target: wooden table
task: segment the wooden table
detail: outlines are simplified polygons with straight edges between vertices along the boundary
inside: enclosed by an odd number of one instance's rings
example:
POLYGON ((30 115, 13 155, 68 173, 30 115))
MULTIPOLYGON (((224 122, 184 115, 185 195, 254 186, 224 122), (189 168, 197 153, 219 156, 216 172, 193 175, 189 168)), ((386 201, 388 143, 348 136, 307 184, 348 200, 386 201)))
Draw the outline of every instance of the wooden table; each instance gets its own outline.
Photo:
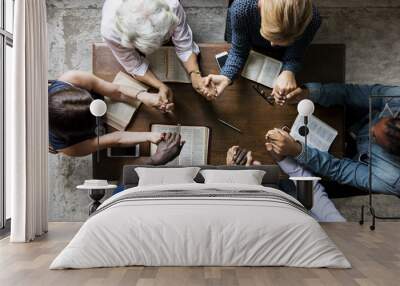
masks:
MULTIPOLYGON (((213 102, 209 102, 196 93, 189 84, 168 84, 174 92, 176 109, 173 115, 165 115, 143 105, 127 129, 133 131, 149 131, 150 124, 173 124, 206 126, 210 128, 211 132, 208 163, 214 165, 224 164, 227 149, 231 146, 238 145, 252 150, 255 158, 266 164, 274 163, 266 153, 264 145, 264 136, 267 131, 276 127, 291 126, 297 114, 296 106, 286 106, 282 107, 269 105, 252 87, 253 83, 240 77, 222 96, 213 102), (218 117, 233 124, 242 130, 241 134, 223 125, 217 121, 218 117)), ((312 45, 306 54, 304 71, 298 76, 298 82, 345 82, 345 47, 341 45, 312 45)), ((103 44, 93 44, 93 70, 94 74, 106 80, 112 81, 116 74, 123 69, 114 58, 109 49, 103 44)), ((338 135, 331 149, 332 153, 338 156, 342 156, 344 143, 343 130, 343 110, 339 108, 327 109, 317 106, 315 115, 339 131, 338 135)), ((110 179, 118 179, 123 165, 133 163, 130 159, 118 158, 107 158, 103 151, 99 165, 93 159, 94 173, 95 178, 110 179)), ((201 67, 203 74, 218 73, 218 69, 215 61, 215 54, 230 49, 228 44, 201 44, 201 67)), ((149 155, 149 144, 141 144, 141 156, 149 155)))

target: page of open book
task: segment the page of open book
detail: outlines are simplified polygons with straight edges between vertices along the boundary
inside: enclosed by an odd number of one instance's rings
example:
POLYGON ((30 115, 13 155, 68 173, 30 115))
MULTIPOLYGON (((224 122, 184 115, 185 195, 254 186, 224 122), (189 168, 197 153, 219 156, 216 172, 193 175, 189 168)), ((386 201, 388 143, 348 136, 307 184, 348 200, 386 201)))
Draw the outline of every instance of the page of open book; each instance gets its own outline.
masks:
POLYGON ((147 56, 147 60, 149 61, 151 71, 155 74, 157 78, 163 82, 167 81, 167 68, 168 54, 168 50, 164 47, 162 47, 150 55, 147 56))
MULTIPOLYGON (((109 98, 105 97, 105 101, 107 105, 107 124, 118 130, 125 130, 135 112, 140 106, 141 102, 137 100, 131 105, 126 103, 113 101, 109 98)), ((120 71, 115 78, 113 83, 120 85, 126 86, 135 91, 146 90, 148 89, 148 87, 136 81, 128 75, 120 71)))
POLYGON ((166 74, 167 81, 185 83, 191 83, 191 81, 183 65, 177 56, 176 52, 174 48, 169 48, 168 51, 168 57, 167 76, 166 74))
MULTIPOLYGON (((308 145, 311 147, 318 149, 322 151, 327 152, 338 134, 337 130, 334 129, 316 117, 312 115, 309 118, 308 125, 309 133, 307 137, 308 145)), ((304 117, 299 115, 298 115, 291 129, 290 135, 295 139, 299 141, 304 143, 304 136, 300 135, 299 130, 304 124, 304 117)))
POLYGON ((264 56, 258 53, 251 51, 247 60, 244 68, 242 72, 242 76, 253 81, 257 82, 260 74, 263 68, 264 62, 264 56))
POLYGON ((148 90, 149 88, 148 86, 136 80, 131 76, 121 71, 115 76, 113 83, 115 84, 127 86, 135 89, 138 91, 144 90, 148 90))
POLYGON ((192 83, 187 73, 179 59, 176 54, 175 47, 161 47, 156 51, 152 54, 147 57, 150 67, 153 72, 162 82, 167 82, 192 83))
POLYGON ((128 104, 120 102, 114 102, 109 99, 110 98, 105 98, 105 99, 107 106, 107 123, 114 128, 121 131, 125 129, 129 123, 136 109, 136 107, 134 107, 128 104))
MULTIPOLYGON (((178 133, 180 132, 182 140, 185 141, 185 144, 181 151, 180 156, 171 162, 167 164, 171 166, 184 165, 206 165, 207 163, 209 130, 205 127, 180 126, 182 127, 171 125, 152 125, 152 132, 178 133)), ((151 144, 151 156, 156 152, 157 148, 156 144, 151 144)))
POLYGON ((206 128, 202 127, 181 127, 181 135, 182 139, 186 142, 183 148, 179 157, 179 165, 206 165, 207 158, 205 158, 207 153, 206 146, 208 147, 208 141, 206 137, 206 128))
POLYGON ((261 72, 259 75, 257 82, 258 82, 268 87, 273 88, 275 80, 276 80, 280 73, 282 67, 282 63, 281 62, 276 60, 269 57, 265 57, 263 67, 261 72))

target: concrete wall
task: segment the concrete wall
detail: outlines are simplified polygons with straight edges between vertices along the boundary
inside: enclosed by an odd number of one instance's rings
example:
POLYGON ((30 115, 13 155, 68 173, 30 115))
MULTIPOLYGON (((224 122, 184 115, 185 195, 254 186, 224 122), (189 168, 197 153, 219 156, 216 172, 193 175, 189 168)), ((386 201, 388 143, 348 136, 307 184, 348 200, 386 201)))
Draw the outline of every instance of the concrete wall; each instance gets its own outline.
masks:
MULTIPOLYGON (((347 47, 347 82, 400 84, 400 29, 400 1, 382 0, 316 0, 315 4, 319 7, 323 20, 323 25, 314 42, 323 43, 344 43, 347 47)), ((101 9, 103 0, 47 0, 50 57, 49 62, 49 78, 55 78, 64 72, 71 69, 91 70, 91 56, 90 43, 101 41, 100 31, 101 9)), ((87 215, 87 205, 89 201, 86 194, 75 190, 75 186, 83 182, 83 180, 91 177, 91 157, 77 159, 60 156, 49 155, 50 173, 50 202, 49 215, 51 220, 62 221, 75 221, 84 220, 87 215)), ((182 0, 197 42, 219 42, 223 41, 227 0, 182 0)), ((348 212, 349 216, 354 217, 353 212, 348 212)))

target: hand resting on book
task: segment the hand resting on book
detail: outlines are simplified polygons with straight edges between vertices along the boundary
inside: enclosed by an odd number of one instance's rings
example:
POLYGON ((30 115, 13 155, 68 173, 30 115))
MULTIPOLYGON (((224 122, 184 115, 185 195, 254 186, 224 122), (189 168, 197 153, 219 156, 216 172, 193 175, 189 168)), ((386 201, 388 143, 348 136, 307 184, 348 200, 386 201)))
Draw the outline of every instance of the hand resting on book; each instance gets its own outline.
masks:
POLYGON ((157 149, 156 153, 151 156, 151 165, 163 165, 175 159, 180 153, 185 143, 184 141, 181 141, 181 135, 176 133, 168 133, 164 135, 163 140, 158 143, 157 149))

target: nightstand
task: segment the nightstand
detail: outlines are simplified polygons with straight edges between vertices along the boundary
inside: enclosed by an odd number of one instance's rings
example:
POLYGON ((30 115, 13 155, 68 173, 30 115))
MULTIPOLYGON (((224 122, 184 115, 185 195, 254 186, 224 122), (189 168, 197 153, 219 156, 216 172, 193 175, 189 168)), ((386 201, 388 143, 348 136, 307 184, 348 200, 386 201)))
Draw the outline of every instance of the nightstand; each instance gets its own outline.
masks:
POLYGON ((105 180, 85 180, 84 184, 82 185, 77 186, 78 191, 79 190, 84 190, 88 191, 88 196, 92 199, 92 203, 89 206, 89 215, 90 215, 96 211, 97 209, 101 204, 101 200, 104 196, 106 190, 110 190, 118 187, 115 185, 107 184, 109 183, 105 180))

